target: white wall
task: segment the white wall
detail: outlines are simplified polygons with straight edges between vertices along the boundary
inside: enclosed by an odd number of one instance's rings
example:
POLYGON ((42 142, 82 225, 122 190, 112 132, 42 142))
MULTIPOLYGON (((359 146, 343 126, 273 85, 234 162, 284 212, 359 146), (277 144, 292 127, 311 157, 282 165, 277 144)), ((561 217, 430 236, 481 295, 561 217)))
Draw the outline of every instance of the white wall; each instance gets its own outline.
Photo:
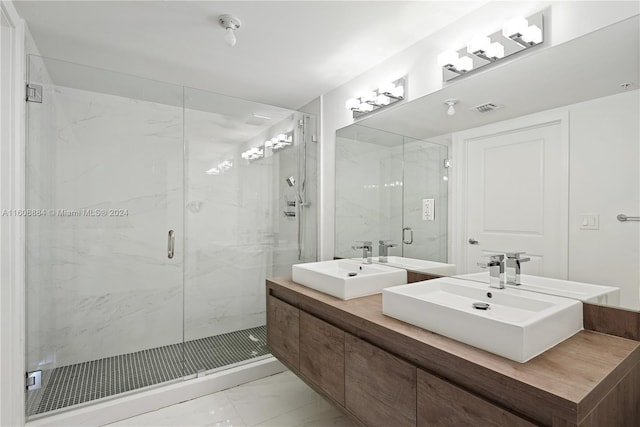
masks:
MULTIPOLYGON (((0 412, 0 425, 22 425, 24 418, 24 265, 24 217, 4 216, 0 220, 0 412)), ((24 95, 24 45, 25 25, 10 1, 2 1, 0 5, 0 189, 1 209, 24 209, 24 104, 22 100, 24 95)))
POLYGON ((444 50, 464 46, 467 40, 479 33, 493 32, 500 28, 503 22, 514 16, 521 15, 526 16, 545 9, 547 36, 544 49, 570 40, 639 13, 640 7, 637 2, 611 2, 607 1, 587 2, 492 2, 401 52, 385 60, 369 71, 328 93, 322 97, 322 112, 321 181, 320 185, 322 208, 320 222, 320 259, 331 259, 334 253, 335 203, 335 131, 353 123, 350 113, 344 107, 344 101, 366 90, 375 88, 382 81, 387 81, 408 75, 407 99, 412 100, 442 88, 441 71, 437 64, 437 55, 444 50))
POLYGON ((621 306, 636 310, 640 309, 640 222, 619 222, 615 217, 621 213, 631 216, 640 216, 640 174, 638 166, 640 155, 640 90, 635 90, 623 93, 569 106, 570 122, 569 260, 569 280, 621 287, 621 306), (580 230, 580 214, 599 214, 599 230, 580 230))

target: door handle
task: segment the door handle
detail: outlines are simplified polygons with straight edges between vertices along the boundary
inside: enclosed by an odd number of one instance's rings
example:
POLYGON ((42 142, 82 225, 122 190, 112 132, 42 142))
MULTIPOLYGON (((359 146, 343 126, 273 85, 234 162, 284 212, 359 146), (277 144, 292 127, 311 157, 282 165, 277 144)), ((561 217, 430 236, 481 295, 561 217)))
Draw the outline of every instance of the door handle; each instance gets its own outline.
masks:
POLYGON ((169 259, 172 259, 174 256, 175 235, 175 234, 174 230, 169 230, 168 235, 168 250, 167 254, 169 259))
POLYGON ((469 238, 468 241, 469 244, 474 245, 478 245, 479 243, 476 239, 472 238, 469 238))
POLYGON ((408 227, 404 227, 403 230, 403 243, 406 244, 412 244, 413 242, 413 232, 412 228, 408 227), (405 235, 406 230, 410 232, 410 238, 408 242, 406 238, 405 235))

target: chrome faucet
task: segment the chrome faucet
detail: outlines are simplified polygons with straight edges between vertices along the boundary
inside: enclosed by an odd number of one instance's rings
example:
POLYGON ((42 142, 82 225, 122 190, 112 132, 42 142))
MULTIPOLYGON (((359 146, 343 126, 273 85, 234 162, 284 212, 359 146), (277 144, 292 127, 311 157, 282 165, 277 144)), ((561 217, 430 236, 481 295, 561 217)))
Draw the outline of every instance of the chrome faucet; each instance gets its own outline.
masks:
POLYGON ((388 261, 388 249, 397 246, 397 244, 393 244, 392 245, 391 240, 379 240, 379 262, 383 263, 387 263, 388 261))
POLYGON ((477 265, 483 268, 490 268, 490 281, 489 283, 491 288, 504 289, 505 287, 505 254, 495 254, 493 255, 484 255, 482 256, 489 257, 489 261, 485 263, 478 262, 477 265))
POLYGON ((355 250, 362 249, 363 251, 363 262, 365 262, 368 264, 372 264, 372 241, 358 241, 355 243, 361 243, 361 245, 359 246, 353 246, 351 247, 355 250))
POLYGON ((530 257, 520 257, 525 252, 506 252, 506 284, 511 285, 520 285, 521 283, 520 279, 521 267, 521 263, 530 261, 530 257))

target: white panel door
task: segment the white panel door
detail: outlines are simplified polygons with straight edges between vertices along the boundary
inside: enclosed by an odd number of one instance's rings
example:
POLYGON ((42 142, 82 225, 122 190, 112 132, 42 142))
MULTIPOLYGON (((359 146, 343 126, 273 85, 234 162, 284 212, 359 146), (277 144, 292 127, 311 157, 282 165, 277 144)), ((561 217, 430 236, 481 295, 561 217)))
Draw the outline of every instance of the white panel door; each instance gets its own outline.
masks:
POLYGON ((486 253, 525 252, 532 260, 522 267, 525 273, 558 278, 567 278, 566 235, 567 231, 566 200, 568 173, 561 125, 559 121, 529 127, 512 129, 495 133, 478 134, 465 137, 467 173, 466 204, 467 251, 466 256, 467 272, 481 271, 476 262, 486 253))

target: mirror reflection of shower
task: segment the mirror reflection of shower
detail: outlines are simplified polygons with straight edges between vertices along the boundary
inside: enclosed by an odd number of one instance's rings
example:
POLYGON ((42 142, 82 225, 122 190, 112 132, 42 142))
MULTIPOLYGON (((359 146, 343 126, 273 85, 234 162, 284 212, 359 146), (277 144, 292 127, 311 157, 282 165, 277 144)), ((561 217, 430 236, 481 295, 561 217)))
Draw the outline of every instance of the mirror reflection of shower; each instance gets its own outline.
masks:
MULTIPOLYGON (((292 175, 285 179, 288 186, 295 191, 297 201, 287 201, 287 205, 291 207, 295 207, 295 212, 288 211, 284 211, 285 216, 290 217, 298 217, 297 225, 298 225, 297 237, 298 249, 298 260, 302 260, 302 247, 303 243, 302 228, 302 208, 309 205, 304 202, 301 194, 296 184, 296 178, 292 175)), ((303 182, 303 189, 304 187, 304 180, 303 182)))
POLYGON ((297 188, 296 185, 296 181, 294 177, 295 176, 291 176, 287 178, 286 177, 286 182, 290 188, 293 188, 296 194, 298 203, 301 207, 308 205, 304 203, 300 193, 297 188))

